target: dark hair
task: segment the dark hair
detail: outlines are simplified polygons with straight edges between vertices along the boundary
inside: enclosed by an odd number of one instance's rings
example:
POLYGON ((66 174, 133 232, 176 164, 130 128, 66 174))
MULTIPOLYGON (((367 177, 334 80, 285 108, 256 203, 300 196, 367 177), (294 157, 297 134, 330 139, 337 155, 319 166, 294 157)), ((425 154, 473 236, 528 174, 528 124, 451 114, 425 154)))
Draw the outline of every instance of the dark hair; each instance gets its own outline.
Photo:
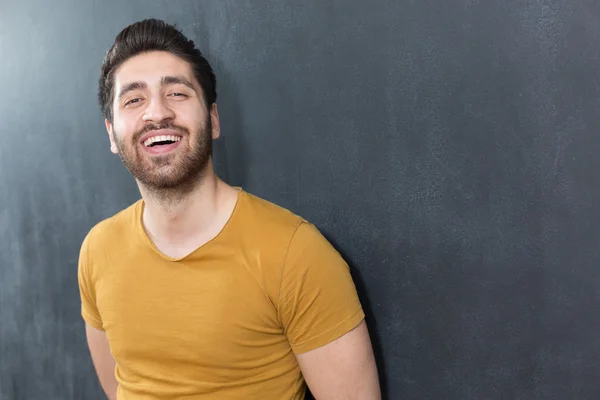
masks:
POLYGON ((216 80, 213 70, 204 56, 195 46, 194 42, 188 39, 174 26, 158 19, 147 19, 129 25, 116 36, 114 43, 104 58, 99 83, 98 97, 103 115, 107 119, 112 122, 112 105, 114 98, 114 73, 118 67, 130 58, 139 54, 152 51, 165 51, 177 56, 190 63, 195 77, 202 88, 205 101, 209 108, 216 100, 216 80))

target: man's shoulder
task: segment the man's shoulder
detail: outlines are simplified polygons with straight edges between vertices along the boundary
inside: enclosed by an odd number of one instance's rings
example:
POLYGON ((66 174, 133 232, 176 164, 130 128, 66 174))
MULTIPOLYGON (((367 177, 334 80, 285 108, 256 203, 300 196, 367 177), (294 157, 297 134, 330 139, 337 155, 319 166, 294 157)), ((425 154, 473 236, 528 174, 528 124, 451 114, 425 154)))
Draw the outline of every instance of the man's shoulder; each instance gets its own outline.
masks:
POLYGON ((251 204, 252 214, 253 221, 246 220, 246 229, 252 229, 252 236, 267 240, 262 240, 263 244, 267 245, 271 249, 277 246, 272 246, 278 243, 283 245, 287 253, 288 248, 293 244, 299 248, 315 252, 322 251, 325 253, 332 251, 337 254, 337 250, 335 250, 330 242, 314 224, 303 217, 277 204, 250 194, 248 198, 251 204))
POLYGON ((275 234, 282 234, 286 232, 291 235, 302 223, 307 222, 304 218, 300 216, 288 209, 274 202, 270 201, 251 193, 243 192, 243 208, 241 212, 244 225, 248 228, 271 232, 275 234))
POLYGON ((100 245, 101 246, 108 243, 112 243, 130 235, 132 231, 136 229, 137 223, 139 216, 139 208, 142 204, 140 199, 126 208, 109 217, 106 218, 95 224, 90 230, 86 236, 86 241, 92 242, 94 246, 100 245))

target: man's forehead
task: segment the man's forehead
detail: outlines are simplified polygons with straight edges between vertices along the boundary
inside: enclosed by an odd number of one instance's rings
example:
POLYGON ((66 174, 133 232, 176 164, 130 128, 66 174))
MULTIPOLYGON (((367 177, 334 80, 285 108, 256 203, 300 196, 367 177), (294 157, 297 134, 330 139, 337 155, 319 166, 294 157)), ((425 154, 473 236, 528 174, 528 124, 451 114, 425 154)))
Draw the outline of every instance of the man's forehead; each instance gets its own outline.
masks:
POLYGON ((137 55, 127 60, 119 67, 115 73, 115 85, 118 91, 124 86, 133 82, 141 82, 147 85, 157 85, 161 83, 165 76, 181 76, 197 86, 191 66, 188 62, 178 57, 167 52, 150 52, 137 55))

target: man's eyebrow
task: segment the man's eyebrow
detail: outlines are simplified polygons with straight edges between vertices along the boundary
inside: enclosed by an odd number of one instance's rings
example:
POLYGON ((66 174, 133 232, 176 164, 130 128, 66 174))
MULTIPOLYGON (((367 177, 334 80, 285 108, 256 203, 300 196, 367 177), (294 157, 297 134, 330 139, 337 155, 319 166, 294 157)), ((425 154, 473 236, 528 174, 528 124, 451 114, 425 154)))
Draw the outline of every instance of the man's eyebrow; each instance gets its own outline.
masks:
POLYGON ((189 80, 182 76, 163 76, 161 80, 161 85, 180 84, 184 85, 195 91, 197 91, 196 90, 194 86, 189 80))
MULTIPOLYGON (((172 84, 181 84, 186 86, 195 91, 197 91, 193 85, 189 80, 182 76, 164 76, 161 80, 161 85, 165 86, 172 84)), ((147 84, 142 81, 135 81, 126 84, 122 86, 119 92, 119 99, 123 98, 127 93, 134 90, 143 89, 147 89, 147 84)))
POLYGON ((139 81, 134 81, 136 82, 131 82, 126 84, 121 87, 119 94, 119 99, 120 99, 125 96, 128 92, 139 89, 145 89, 147 86, 145 82, 139 81))

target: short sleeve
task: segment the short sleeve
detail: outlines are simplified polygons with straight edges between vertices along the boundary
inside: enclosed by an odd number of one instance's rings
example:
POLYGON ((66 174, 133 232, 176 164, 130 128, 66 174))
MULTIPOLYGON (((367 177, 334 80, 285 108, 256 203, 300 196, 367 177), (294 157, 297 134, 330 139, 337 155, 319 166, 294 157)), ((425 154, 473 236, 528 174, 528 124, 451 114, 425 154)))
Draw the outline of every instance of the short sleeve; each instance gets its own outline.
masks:
POLYGON ((320 347, 342 336, 357 326, 363 320, 364 315, 348 265, 322 234, 311 224, 303 222, 298 227, 291 241, 286 258, 283 272, 279 298, 279 315, 294 354, 303 353, 320 347))
POLYGON ((79 256, 78 271, 78 282, 81 300, 81 313, 84 320, 96 329, 103 330, 103 324, 96 305, 96 298, 94 286, 90 269, 89 258, 89 234, 84 240, 82 244, 79 256))

